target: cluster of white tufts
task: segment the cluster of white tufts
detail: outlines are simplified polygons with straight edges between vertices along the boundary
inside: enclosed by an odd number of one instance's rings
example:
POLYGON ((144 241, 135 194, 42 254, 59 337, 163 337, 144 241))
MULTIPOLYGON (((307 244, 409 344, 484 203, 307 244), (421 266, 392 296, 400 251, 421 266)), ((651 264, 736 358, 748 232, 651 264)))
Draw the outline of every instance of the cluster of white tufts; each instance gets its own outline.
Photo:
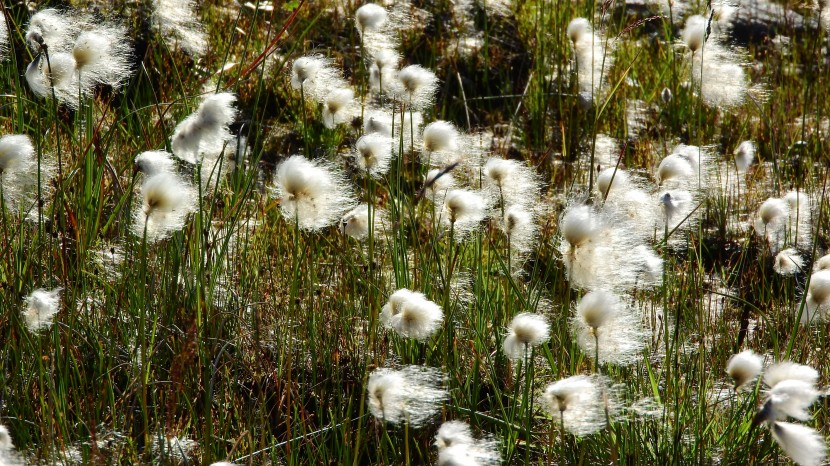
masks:
POLYGON ((390 296, 388 302, 383 306, 380 318, 384 325, 401 336, 418 340, 425 340, 434 334, 443 320, 443 311, 439 305, 429 300, 421 293, 411 291, 407 289, 399 289, 390 296))
POLYGON ((358 240, 366 240, 371 233, 375 239, 382 239, 387 238, 390 231, 390 227, 388 215, 385 209, 379 208, 364 203, 357 206, 345 214, 340 220, 339 227, 342 233, 358 240))
POLYGON ((198 194, 196 188, 180 176, 172 172, 161 172, 147 177, 142 184, 138 194, 137 208, 134 210, 132 230, 133 234, 150 244, 159 241, 168 237, 173 233, 184 228, 190 214, 194 212, 198 203, 198 194))
POLYGON ((550 325, 546 317, 540 314, 522 313, 515 316, 509 325, 508 332, 503 344, 503 349, 506 356, 512 359, 523 359, 529 356, 532 349, 544 343, 549 339, 550 333, 550 325))
POLYGON ((30 138, 25 135, 7 135, 0 138, 0 207, 18 213, 25 218, 36 218, 38 200, 46 197, 50 181, 54 174, 54 163, 50 157, 41 157, 39 161, 34 147, 30 138))
POLYGON ((609 418, 619 412, 619 404, 609 390, 609 382, 607 378, 597 375, 576 375, 558 381, 548 385, 542 395, 542 404, 547 413, 560 421, 561 427, 575 435, 583 436, 597 432, 605 427, 609 418))
POLYGON ((237 97, 231 93, 217 93, 208 96, 203 100, 196 111, 188 116, 177 125, 171 139, 171 143, 173 154, 180 159, 192 164, 196 164, 204 161, 204 165, 214 167, 216 161, 221 157, 232 136, 229 130, 229 125, 234 122, 237 116, 237 111, 234 105, 237 97))
POLYGON ((767 425, 776 441, 792 460, 802 466, 817 466, 823 463, 827 453, 827 449, 822 435, 811 427, 785 421, 790 418, 807 422, 811 417, 807 410, 812 406, 821 394, 816 387, 819 375, 816 370, 808 366, 786 361, 771 365, 765 371, 763 379, 768 388, 766 392, 766 400, 755 417, 753 425, 763 423, 767 425))
POLYGON ((26 299, 22 314, 26 325, 29 330, 34 333, 50 328, 54 317, 60 310, 61 303, 60 294, 63 288, 57 288, 49 291, 43 289, 39 289, 32 292, 26 299))
POLYGON ((585 101, 592 103, 598 101, 604 93, 603 87, 614 61, 613 52, 614 48, 612 42, 594 30, 589 20, 584 18, 576 18, 569 23, 567 30, 567 35, 573 47, 575 65, 580 94, 585 101))
POLYGON ((155 458, 161 460, 168 459, 173 459, 180 463, 188 463, 191 457, 197 450, 199 446, 198 442, 184 437, 158 435, 154 437, 151 448, 155 458))
POLYGON ((318 230, 334 224, 348 211, 354 206, 353 195, 342 170, 325 161, 309 160, 299 155, 294 155, 281 162, 276 170, 272 193, 281 200, 280 208, 287 222, 294 223, 301 229, 308 230, 318 230))
MULTIPOLYGON (((830 269, 820 269, 813 272, 809 279, 809 284, 801 313, 801 323, 804 324, 822 321, 830 320, 830 269)), ((794 311, 799 313, 800 306, 796 305, 794 311)), ((823 266, 827 263, 826 259, 822 264, 817 263, 817 266, 823 266)))
POLYGON ((639 359, 646 344, 647 333, 644 329, 641 316, 618 296, 608 291, 599 290, 586 293, 576 306, 572 323, 577 342, 582 350, 592 357, 596 356, 600 364, 608 363, 620 366, 630 365, 639 359))
POLYGON ((197 4, 196 0, 153 0, 151 21, 169 48, 178 48, 195 57, 204 55, 208 47, 207 36, 195 11, 197 4))
POLYGON ((662 282, 662 261, 644 241, 641 227, 637 227, 638 223, 627 218, 625 214, 616 210, 612 202, 600 208, 594 205, 574 204, 565 209, 559 221, 559 249, 572 287, 593 290, 599 289, 625 291, 637 288, 650 288, 662 282))
POLYGON ((727 364, 726 373, 734 380, 734 388, 736 391, 750 382, 756 379, 761 373, 763 366, 763 358, 755 353, 751 350, 746 350, 731 356, 727 364))
POLYGON ((405 422, 413 427, 417 427, 425 423, 437 413, 448 396, 447 390, 442 387, 443 375, 438 371, 432 368, 416 366, 407 366, 399 370, 387 368, 380 368, 375 370, 370 374, 367 386, 369 409, 373 416, 382 421, 394 424, 405 422))
POLYGON ((807 193, 796 191, 791 191, 781 198, 770 198, 763 202, 759 208, 754 220, 754 231, 766 241, 771 251, 775 253, 786 247, 796 247, 806 249, 810 247, 812 235, 813 203, 807 193))
POLYGON ((501 463, 501 459, 498 449, 498 443, 488 438, 475 439, 468 423, 456 420, 444 422, 436 433, 435 444, 438 450, 438 465, 447 466, 459 466, 463 465, 478 466, 497 465, 501 463))
POLYGON ((742 104, 751 90, 746 72, 745 50, 738 47, 731 47, 726 44, 727 33, 731 27, 734 8, 724 2, 713 4, 712 21, 701 15, 693 15, 688 17, 684 28, 681 33, 682 42, 691 53, 691 81, 699 91, 702 102, 711 108, 731 109, 742 104))
POLYGON ((132 46, 129 41, 126 28, 120 25, 95 22, 91 18, 70 10, 64 11, 49 8, 39 11, 30 19, 25 38, 35 55, 35 59, 28 65, 25 76, 31 90, 40 98, 54 98, 71 108, 76 108, 82 97, 91 95, 96 86, 108 86, 117 89, 124 85, 133 71, 130 64, 132 46))

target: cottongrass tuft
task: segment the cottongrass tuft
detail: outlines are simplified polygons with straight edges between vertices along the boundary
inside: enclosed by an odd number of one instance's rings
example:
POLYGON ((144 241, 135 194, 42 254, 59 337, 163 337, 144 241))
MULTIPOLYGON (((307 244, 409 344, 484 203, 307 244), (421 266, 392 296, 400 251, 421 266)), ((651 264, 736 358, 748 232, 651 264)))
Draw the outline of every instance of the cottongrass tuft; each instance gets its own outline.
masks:
POLYGON ((681 37, 686 47, 694 53, 700 50, 704 45, 706 38, 707 19, 700 15, 693 15, 688 17, 684 28, 681 32, 681 37))
POLYGON ((69 53, 63 52, 50 53, 48 61, 43 54, 38 55, 33 62, 28 65, 25 75, 28 84, 33 93, 41 98, 49 99, 54 96, 58 102, 63 104, 72 109, 77 109, 79 102, 79 92, 86 93, 86 89, 80 89, 75 58, 69 53))
POLYGON ((421 139, 423 147, 422 160, 429 165, 434 166, 443 166, 458 160, 461 156, 461 137, 458 131, 453 124, 445 121, 438 120, 430 123, 424 127, 421 139))
POLYGON ((386 21, 388 16, 386 9, 379 5, 371 3, 367 3, 358 8, 355 12, 355 21, 357 29, 361 34, 367 31, 373 31, 381 28, 386 21))
POLYGON ((382 178, 388 171, 394 154, 393 149, 393 141, 391 137, 381 133, 370 133, 362 136, 356 141, 353 157, 358 167, 361 171, 374 178, 382 178))
MULTIPOLYGON (((1 206, 15 212, 21 212, 25 215, 35 209, 38 196, 38 160, 34 145, 28 135, 6 135, 0 138, 0 198, 1 206)), ((45 192, 53 173, 52 160, 47 157, 42 157, 40 165, 40 178, 41 190, 45 192)))
POLYGON ((311 99, 322 104, 332 89, 347 87, 340 76, 340 72, 334 67, 331 60, 321 55, 310 55, 297 58, 292 64, 291 75, 291 85, 293 89, 301 91, 305 99, 311 99))
MULTIPOLYGON (((823 320, 827 320, 830 315, 830 270, 820 270, 811 275, 804 307, 800 320, 802 324, 815 323, 823 320)), ((799 306, 795 306, 794 311, 798 312, 799 306)))
POLYGON ((392 329, 401 336, 421 340, 425 340, 434 334, 443 320, 443 311, 440 306, 426 298, 423 294, 405 289, 400 289, 391 295, 388 302, 383 307, 381 313, 381 320, 386 327, 392 329))
POLYGON ((62 11, 52 8, 48 8, 39 11, 30 18, 25 37, 27 43, 35 52, 40 51, 41 42, 46 45, 50 58, 53 53, 67 50, 72 40, 86 25, 86 19, 70 11, 62 11))
POLYGON ((548 340, 550 333, 550 325, 547 318, 543 315, 530 313, 522 313, 515 316, 508 327, 508 334, 503 343, 504 354, 511 359, 523 359, 529 355, 530 350, 544 343, 548 340))
POLYGON ((830 269, 830 254, 826 254, 815 261, 812 269, 816 272, 830 269))
POLYGON ((542 405, 549 415, 559 419, 562 428, 575 435, 582 436, 592 434, 604 428, 607 422, 607 414, 615 413, 617 409, 613 402, 607 389, 607 380, 600 376, 575 375, 558 381, 547 386, 542 396, 542 405))
POLYGON ((174 155, 188 163, 195 164, 205 158, 215 159, 221 154, 225 146, 232 138, 228 126, 236 119, 237 111, 234 106, 236 95, 229 93, 218 93, 206 97, 195 112, 190 115, 178 124, 172 137, 171 143, 174 155))
POLYGON ((526 253, 531 251, 535 245, 538 231, 535 212, 527 208, 520 204, 515 204, 505 208, 500 227, 508 239, 510 248, 520 253, 526 253))
POLYGON ((176 231, 181 230, 186 224, 189 214, 195 211, 198 200, 196 189, 192 185, 175 174, 163 172, 149 177, 142 184, 138 197, 140 207, 134 210, 132 230, 133 234, 140 238, 146 238, 147 243, 153 243, 166 238, 176 231))
POLYGON ((786 361, 770 366, 765 372, 764 381, 769 387, 766 400, 754 418, 753 425, 766 422, 776 441, 786 453, 798 464, 816 466, 822 463, 826 454, 826 447, 822 437, 813 429, 802 425, 784 422, 789 417, 804 421, 810 420, 811 416, 807 410, 819 397, 820 393, 815 387, 819 373, 811 367, 786 361))
POLYGON ((388 368, 378 368, 370 374, 367 386, 369 409, 373 416, 379 420, 394 424, 405 422, 416 428, 424 424, 440 411, 442 404, 448 397, 447 391, 442 387, 444 376, 437 369, 419 366, 407 366, 399 370, 388 368))
POLYGON ((110 86, 115 89, 121 88, 132 72, 130 61, 132 47, 129 42, 126 28, 122 26, 108 25, 103 25, 81 32, 75 41, 72 52, 80 78, 80 87, 88 92, 98 84, 110 86))
POLYGON ((803 271, 804 261, 796 249, 790 248, 778 253, 775 258, 773 268, 776 273, 783 276, 790 276, 803 271))
POLYGON ((275 196, 281 199, 281 209, 286 221, 296 224, 301 230, 318 230, 336 223, 354 204, 352 190, 344 173, 333 165, 319 160, 311 161, 300 155, 294 155, 282 161, 276 169, 275 180, 272 189, 275 196))
POLYGON ((61 304, 60 295, 62 288, 56 288, 52 290, 38 289, 34 291, 27 297, 22 313, 25 323, 30 332, 35 333, 47 329, 51 327, 54 316, 59 312, 61 304))
POLYGON ((770 366, 765 370, 764 377, 764 383, 770 387, 774 387, 781 382, 787 380, 798 380, 810 384, 814 384, 818 381, 819 375, 816 370, 809 366, 796 363, 789 361, 783 361, 770 366))
POLYGON ((454 189, 447 192, 446 196, 444 197, 442 210, 440 216, 441 223, 451 228, 453 233, 453 239, 457 241, 463 241, 469 233, 477 229, 486 216, 489 203, 488 199, 483 196, 478 192, 461 189, 454 189))
POLYGON ((500 464, 500 456, 497 442, 486 438, 477 440, 473 437, 469 424, 456 420, 443 423, 436 434, 435 444, 438 449, 438 465, 447 466, 483 466, 500 464))
POLYGON ((404 103, 416 110, 424 110, 432 105, 438 86, 438 79, 435 73, 419 65, 410 65, 401 69, 397 75, 397 81, 400 85, 399 91, 399 99, 404 103))
POLYGON ((739 173, 746 173, 754 161, 755 159, 756 148, 754 142, 747 140, 738 145, 734 152, 734 160, 739 173))
POLYGON ((322 117, 323 123, 326 128, 332 129, 341 124, 348 122, 355 115, 354 100, 354 91, 350 88, 340 88, 332 91, 327 94, 324 100, 322 117))
POLYGON ((388 226, 387 212, 383 209, 371 209, 369 204, 364 203, 357 206, 345 214, 341 219, 339 225, 341 232, 353 238, 361 241, 367 239, 370 233, 370 214, 373 218, 373 227, 371 232, 376 239, 386 237, 388 226))
POLYGON ((482 172, 486 186, 494 191, 492 197, 500 200, 503 208, 510 205, 521 205, 529 207, 538 202, 539 194, 539 185, 534 170, 523 163, 513 160, 502 159, 497 157, 492 157, 483 165, 482 172))
POLYGON ((162 150, 156 150, 154 151, 145 151, 136 156, 134 160, 134 165, 137 170, 149 176, 161 173, 173 173, 177 165, 169 152, 162 150))
POLYGON ((813 428, 793 423, 783 422, 774 422, 770 428, 774 439, 789 457, 797 464, 801 466, 818 466, 822 464, 827 455, 827 448, 823 436, 813 428))
POLYGON ((602 86, 614 61, 613 52, 613 45, 602 35, 593 30, 589 21, 584 18, 576 18, 569 23, 567 33, 570 39, 574 50, 578 82, 581 97, 588 102, 593 102, 601 97, 602 86))
POLYGON ((763 358, 755 353, 751 350, 746 350, 730 357, 726 369, 726 373, 734 380, 734 389, 737 390, 746 384, 757 378, 760 374, 763 367, 763 358))
POLYGON ((151 18, 153 24, 159 31, 162 38, 171 49, 177 47, 193 57, 200 57, 206 53, 208 46, 207 36, 195 11, 197 4, 196 0, 152 0, 153 9, 151 18))
POLYGON ((643 328, 640 316, 627 306, 619 296, 607 291, 599 290, 587 293, 577 304, 572 322, 577 341, 581 349, 587 354, 598 359, 598 363, 603 364, 608 363, 620 366, 627 366, 637 361, 646 345, 647 334, 643 328))

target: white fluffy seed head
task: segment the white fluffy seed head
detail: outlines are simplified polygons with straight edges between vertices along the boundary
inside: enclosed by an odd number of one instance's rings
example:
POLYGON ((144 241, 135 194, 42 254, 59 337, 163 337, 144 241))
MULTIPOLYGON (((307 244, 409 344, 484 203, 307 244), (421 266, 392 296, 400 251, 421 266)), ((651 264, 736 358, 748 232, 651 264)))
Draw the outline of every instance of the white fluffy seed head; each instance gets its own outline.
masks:
POLYGON ((291 73, 291 85, 296 90, 300 90, 303 97, 320 103, 324 103, 326 98, 332 89, 347 87, 346 84, 341 77, 340 72, 334 68, 331 60, 320 55, 310 55, 297 58, 293 63, 291 73))
POLYGON ((613 294, 606 291, 599 290, 589 292, 582 298, 577 306, 577 314, 584 323, 595 331, 606 324, 609 320, 613 319, 614 315, 619 311, 619 299, 613 294))
POLYGON ((406 104, 411 106, 417 110, 422 110, 428 107, 432 104, 438 84, 438 78, 433 72, 424 68, 419 65, 410 65, 401 69, 397 75, 397 80, 400 86, 400 99, 406 104))
POLYGON ((796 249, 790 248, 781 251, 775 256, 773 268, 776 273, 785 276, 790 276, 803 270, 804 261, 796 249))
POLYGON ((153 7, 151 21, 169 47, 180 49, 191 56, 198 57, 206 53, 208 46, 208 40, 200 19, 196 13, 197 2, 193 0, 152 0, 153 7))
POLYGON ((790 417, 805 421, 810 419, 809 408, 817 399, 820 393, 815 388, 813 384, 801 380, 789 379, 779 382, 769 390, 769 396, 762 411, 768 420, 782 420, 790 417))
POLYGON ((5 135, 0 140, 0 178, 4 174, 13 172, 21 168, 27 169, 28 161, 32 159, 35 153, 34 147, 30 139, 27 135, 5 135))
POLYGON ((773 388, 781 382, 787 380, 796 380, 811 384, 815 384, 818 380, 819 375, 817 371, 811 367, 788 361, 783 361, 770 366, 765 370, 764 377, 764 383, 770 387, 773 388))
POLYGON ((658 182, 662 184, 670 180, 675 180, 682 181, 691 179, 697 177, 697 171, 689 159, 679 154, 670 154, 663 159, 658 166, 657 173, 658 182))
POLYGON ((747 140, 738 145, 734 152, 734 158, 738 172, 743 173, 747 172, 752 163, 754 162, 756 150, 754 142, 747 140))
POLYGON ((522 313, 514 317, 508 328, 508 335, 505 339, 503 345, 504 352, 506 356, 512 359, 522 359, 528 355, 531 349, 544 343, 549 338, 550 328, 547 318, 538 314, 526 313, 522 313))
POLYGON ((572 43, 578 43, 585 39, 587 34, 590 34, 592 30, 591 23, 585 18, 578 17, 572 20, 567 27, 567 35, 572 43))
POLYGON ((54 52, 66 50, 71 44, 71 40, 86 23, 84 19, 67 11, 63 12, 53 8, 48 8, 35 13, 30 19, 25 38, 30 48, 35 51, 40 50, 40 41, 47 45, 50 55, 54 52))
POLYGON ((825 305, 830 304, 830 270, 821 270, 816 272, 811 276, 808 291, 813 300, 820 305, 825 305))
POLYGON ((577 409, 580 402, 584 402, 584 395, 588 392, 593 391, 594 387, 590 377, 579 375, 560 380, 547 386, 544 393, 544 397, 548 411, 554 416, 569 409, 577 409))
POLYGON ((761 205, 757 213, 755 223, 755 231, 760 235, 769 234, 785 223, 789 213, 789 204, 784 200, 777 198, 769 198, 761 205))
POLYGON ((773 437, 782 449, 794 462, 800 466, 818 466, 824 463, 827 453, 827 448, 823 436, 814 429, 799 424, 784 422, 774 422, 771 427, 773 437))
POLYGON ((332 91, 326 96, 323 105, 322 119, 324 124, 327 128, 332 129, 338 125, 348 122, 353 115, 354 91, 350 88, 340 88, 332 91))
POLYGON ((60 311, 60 293, 63 288, 57 288, 52 290, 38 289, 31 293, 26 299, 25 305, 22 312, 26 326, 31 332, 35 333, 41 330, 48 329, 52 324, 53 317, 60 311))
POLYGON ((734 380, 734 387, 736 390, 759 376, 763 367, 763 358, 755 353, 751 350, 746 350, 730 357, 726 369, 726 373, 734 380))
POLYGON ((612 187, 615 192, 627 190, 630 186, 630 176, 624 170, 612 167, 602 170, 597 176, 597 187, 601 195, 608 197, 610 194, 610 190, 612 187))
POLYGON ((92 29, 83 31, 77 38, 72 49, 72 54, 76 62, 77 68, 80 74, 81 86, 86 89, 91 89, 98 84, 111 86, 116 89, 124 84, 132 72, 130 64, 131 46, 128 41, 126 28, 122 26, 108 25, 100 25, 92 29))
POLYGON ((191 184, 171 172, 161 172, 147 178, 142 185, 139 194, 139 208, 134 211, 132 231, 138 238, 145 238, 149 244, 165 238, 174 232, 182 229, 185 225, 189 214, 195 211, 198 200, 198 196, 196 190, 191 184))
POLYGON ((576 248, 585 245, 594 239, 603 229, 603 223, 597 213, 588 205, 577 205, 567 209, 562 216, 559 224, 560 232, 571 248, 576 248))
POLYGON ((402 422, 408 422, 410 426, 417 427, 423 424, 439 411, 442 403, 447 398, 447 391, 441 387, 443 377, 439 372, 431 368, 418 366, 408 366, 398 370, 383 368, 377 369, 370 374, 367 386, 369 410, 379 420, 395 424, 402 422))
POLYGON ((232 139, 228 126, 236 119, 237 111, 234 106, 236 99, 235 95, 228 93, 218 93, 205 98, 197 110, 178 124, 171 139, 171 145, 175 156, 189 163, 195 164, 204 158, 216 158, 224 151, 226 143, 232 139))
POLYGON ((136 156, 134 162, 135 168, 148 176, 151 176, 160 173, 171 173, 175 171, 175 162, 169 152, 161 150, 155 151, 145 151, 136 156))
POLYGON ((458 131, 452 123, 439 120, 431 123, 426 126, 423 131, 422 138, 424 151, 429 153, 436 152, 450 152, 458 150, 458 143, 459 135, 458 131))
POLYGON ((830 253, 819 258, 814 264, 814 271, 830 270, 830 253))
POLYGON ((354 204, 352 191, 342 170, 320 161, 311 161, 302 156, 294 155, 283 161, 277 168, 273 190, 276 196, 281 199, 281 209, 286 220, 290 223, 296 223, 300 229, 317 230, 333 224, 343 216, 354 204))
POLYGON ((620 366, 627 366, 640 359, 648 337, 639 315, 624 303, 620 297, 607 291, 593 291, 585 295, 576 307, 576 311, 572 320, 572 327, 578 344, 585 353, 592 356, 596 355, 600 364, 608 363, 620 366))
POLYGON ((388 172, 393 155, 393 139, 382 133, 368 133, 357 140, 353 156, 358 167, 370 176, 374 178, 379 178, 384 176, 388 172))
POLYGON ((381 320, 384 325, 404 337, 422 340, 429 338, 437 329, 443 320, 443 310, 435 303, 429 300, 422 294, 402 289, 395 292, 381 310, 381 320))
POLYGON ((681 37, 686 46, 694 53, 701 49, 704 45, 706 32, 707 19, 700 15, 694 15, 687 18, 685 27, 681 33, 681 37))
POLYGON ((467 233, 478 228, 481 222, 485 217, 488 204, 485 198, 477 192, 461 189, 453 189, 448 191, 444 199, 443 207, 441 215, 441 220, 444 224, 452 227, 455 237, 459 241, 465 239, 467 233))
POLYGON ((367 3, 358 8, 355 12, 355 19, 357 30, 362 34, 366 31, 376 30, 384 25, 388 16, 386 9, 379 5, 371 3, 367 3))
POLYGON ((542 405, 551 417, 564 423, 561 427, 576 435, 584 436, 596 432, 605 427, 606 423, 605 381, 602 377, 578 375, 559 380, 547 386, 542 396, 542 405))
POLYGON ((455 445, 468 445, 474 443, 474 439, 469 425, 462 421, 455 420, 445 422, 440 426, 436 434, 435 443, 439 451, 455 445))

